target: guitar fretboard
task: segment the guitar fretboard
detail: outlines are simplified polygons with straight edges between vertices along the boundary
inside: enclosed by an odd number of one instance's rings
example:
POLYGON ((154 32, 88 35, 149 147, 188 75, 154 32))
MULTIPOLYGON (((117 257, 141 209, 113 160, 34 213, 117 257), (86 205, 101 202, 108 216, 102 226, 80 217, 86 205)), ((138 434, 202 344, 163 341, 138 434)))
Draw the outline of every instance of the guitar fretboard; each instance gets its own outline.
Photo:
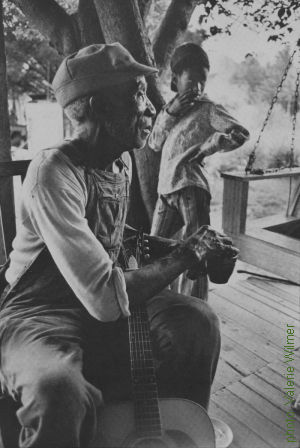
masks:
POLYGON ((137 306, 132 309, 129 319, 129 332, 131 363, 131 372, 133 392, 135 407, 135 419, 138 433, 142 436, 160 436, 162 432, 158 400, 158 393, 154 365, 147 312, 143 306, 137 306))

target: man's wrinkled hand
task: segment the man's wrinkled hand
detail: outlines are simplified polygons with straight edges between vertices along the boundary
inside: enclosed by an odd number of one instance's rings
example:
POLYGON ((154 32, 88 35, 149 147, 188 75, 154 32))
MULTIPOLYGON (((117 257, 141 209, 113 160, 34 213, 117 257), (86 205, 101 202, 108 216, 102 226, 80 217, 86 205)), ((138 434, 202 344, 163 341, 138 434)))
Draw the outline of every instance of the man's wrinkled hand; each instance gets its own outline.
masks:
POLYGON ((182 244, 183 248, 184 247, 193 254, 197 261, 201 261, 204 259, 208 259, 223 255, 226 256, 233 256, 237 255, 239 251, 232 244, 232 240, 223 234, 219 233, 210 226, 206 225, 203 226, 186 240, 182 244))

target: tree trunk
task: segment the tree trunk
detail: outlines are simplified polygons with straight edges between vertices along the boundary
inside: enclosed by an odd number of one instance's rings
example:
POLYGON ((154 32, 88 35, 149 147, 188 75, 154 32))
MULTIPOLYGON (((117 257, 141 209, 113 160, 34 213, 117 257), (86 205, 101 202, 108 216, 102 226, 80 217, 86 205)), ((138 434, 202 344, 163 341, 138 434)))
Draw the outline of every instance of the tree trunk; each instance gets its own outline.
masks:
POLYGON ((104 42, 104 37, 102 32, 97 14, 93 0, 79 0, 78 10, 77 17, 78 26, 80 31, 81 39, 81 45, 86 46, 95 43, 99 43, 104 42))
POLYGON ((138 3, 140 11, 141 16, 145 22, 145 19, 149 13, 152 3, 153 0, 138 0, 138 3))
POLYGON ((153 45, 153 49, 156 62, 159 68, 163 70, 166 66, 170 58, 172 52, 181 35, 185 32, 189 23, 192 14, 197 4, 206 3, 206 0, 172 0, 170 5, 154 38, 153 45))
MULTIPOLYGON (((110 43, 118 41, 124 45, 139 62, 154 66, 155 62, 150 41, 147 35, 139 9, 137 0, 94 0, 95 5, 98 15, 101 27, 106 43, 110 43)), ((160 109, 164 103, 157 85, 156 77, 151 76, 147 79, 149 87, 150 96, 156 108, 160 109)))
MULTIPOLYGON (((107 43, 118 41, 124 45, 133 55, 138 61, 150 65, 154 65, 154 60, 151 45, 143 24, 138 5, 136 0, 94 0, 95 6, 97 10, 103 34, 107 43)), ((146 146, 146 148, 132 153, 134 160, 133 181, 131 195, 131 209, 129 213, 129 220, 131 225, 138 226, 141 222, 145 223, 145 217, 138 213, 134 207, 140 200, 139 195, 140 193, 147 213, 148 227, 148 231, 152 218, 156 197, 156 183, 152 180, 157 179, 159 167, 159 156, 146 146)), ((154 76, 147 77, 147 80, 149 85, 150 97, 157 109, 161 108, 163 101, 158 89, 156 80, 154 76)))
MULTIPOLYGON (((6 61, 4 35, 3 24, 3 5, 2 0, 0 0, 0 162, 4 162, 11 161, 10 144, 10 133, 8 107, 7 94, 6 67, 6 61)), ((2 252, 1 241, 4 238, 6 244, 6 255, 11 249, 11 244, 15 234, 15 213, 14 208, 13 185, 11 178, 0 178, 0 206, 1 204, 0 215, 2 214, 3 235, 1 235, 2 231, 1 226, 1 216, 0 217, 0 258, 2 256, 2 260, 0 259, 0 264, 3 260, 3 256, 5 253, 2 252)))

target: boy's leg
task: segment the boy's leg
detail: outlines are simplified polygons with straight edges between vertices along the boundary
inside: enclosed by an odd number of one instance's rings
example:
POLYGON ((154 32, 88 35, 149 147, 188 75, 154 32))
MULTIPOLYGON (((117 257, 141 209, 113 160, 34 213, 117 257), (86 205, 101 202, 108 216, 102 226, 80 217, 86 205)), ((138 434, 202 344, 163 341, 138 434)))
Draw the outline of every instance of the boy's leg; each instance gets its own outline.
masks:
POLYGON ((177 204, 177 197, 175 192, 174 194, 166 196, 160 195, 157 201, 153 217, 152 225, 151 230, 151 235, 161 236, 167 238, 172 238, 177 231, 183 226, 183 222, 181 217, 178 211, 177 204), (171 202, 169 199, 171 196, 171 202))
MULTIPOLYGON (((210 225, 210 194, 206 191, 198 187, 186 187, 178 192, 178 210, 184 223, 181 233, 181 238, 185 239, 195 232, 203 225, 210 225)), ((184 272, 174 283, 172 290, 185 295, 189 295, 200 298, 207 301, 208 297, 208 280, 207 275, 201 275, 194 281, 189 279, 184 272)))

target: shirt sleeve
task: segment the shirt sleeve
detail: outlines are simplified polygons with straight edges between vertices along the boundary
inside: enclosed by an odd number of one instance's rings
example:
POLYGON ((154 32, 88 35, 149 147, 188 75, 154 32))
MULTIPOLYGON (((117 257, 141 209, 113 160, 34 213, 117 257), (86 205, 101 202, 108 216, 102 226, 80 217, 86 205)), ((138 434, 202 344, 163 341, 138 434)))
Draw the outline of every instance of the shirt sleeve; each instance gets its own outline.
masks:
POLYGON ((221 105, 217 104, 212 104, 210 110, 210 122, 211 126, 215 129, 215 131, 228 134, 233 130, 235 130, 240 133, 245 137, 243 143, 233 145, 232 149, 236 149, 249 139, 249 131, 243 126, 233 117, 229 114, 227 110, 221 105))
POLYGON ((178 117, 173 116, 168 114, 167 110, 168 104, 160 112, 157 117, 151 133, 148 140, 148 144, 151 149, 156 152, 160 152, 171 130, 178 120, 178 117))
POLYGON ((82 186, 70 169, 52 157, 42 162, 39 167, 36 183, 32 189, 29 201, 29 209, 34 228, 44 242, 63 276, 77 297, 92 316, 101 321, 114 321, 122 315, 129 316, 129 306, 124 275, 120 268, 113 268, 112 262, 104 248, 89 228, 85 215, 85 193, 82 186))

